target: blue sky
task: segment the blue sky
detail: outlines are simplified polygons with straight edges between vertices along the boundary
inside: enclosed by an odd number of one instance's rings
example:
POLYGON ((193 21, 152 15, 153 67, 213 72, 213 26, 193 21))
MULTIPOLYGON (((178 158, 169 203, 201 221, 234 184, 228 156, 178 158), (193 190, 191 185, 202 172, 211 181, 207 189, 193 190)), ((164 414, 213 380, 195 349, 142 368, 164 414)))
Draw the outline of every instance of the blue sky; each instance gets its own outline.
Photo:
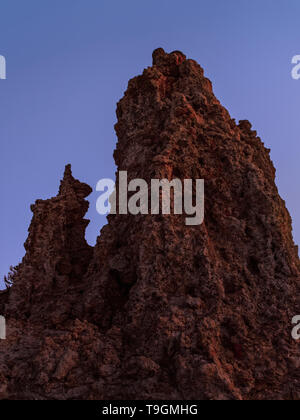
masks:
MULTIPOLYGON (((49 198, 56 195, 65 164, 72 163, 74 176, 94 187, 100 178, 114 177, 115 169, 112 155, 116 141, 114 130, 116 102, 122 97, 129 80, 151 64, 152 49, 163 47, 166 51, 181 50, 190 58, 197 60, 213 83, 215 93, 235 119, 249 119, 267 146, 271 148, 271 157, 277 169, 277 185, 292 215, 295 241, 300 242, 300 203, 298 194, 300 169, 298 162, 300 126, 300 80, 296 81, 291 78, 291 58, 300 52, 299 20, 300 12, 299 0, 164 0, 139 1, 135 0, 0 0, 0 55, 5 55, 7 62, 7 80, 0 80, 0 180, 2 203, 0 210, 0 278, 7 273, 9 266, 17 264, 24 255, 23 245, 31 219, 30 204, 39 198, 49 198)), ((88 241, 93 244, 106 218, 97 214, 95 207, 97 192, 90 196, 91 205, 88 217, 92 220, 87 232, 88 241)))

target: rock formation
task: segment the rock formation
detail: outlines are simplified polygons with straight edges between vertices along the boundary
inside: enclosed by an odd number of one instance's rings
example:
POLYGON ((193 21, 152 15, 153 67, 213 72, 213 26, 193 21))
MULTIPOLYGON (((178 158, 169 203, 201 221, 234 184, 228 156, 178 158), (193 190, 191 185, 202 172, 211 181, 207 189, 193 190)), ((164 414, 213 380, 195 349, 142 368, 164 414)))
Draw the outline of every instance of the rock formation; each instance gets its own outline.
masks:
POLYGON ((184 215, 110 215, 93 250, 83 238, 88 221, 84 220, 90 188, 74 179, 68 165, 57 197, 44 201, 38 200, 32 208, 33 218, 25 246, 26 254, 18 269, 12 288, 0 295, 0 305, 7 318, 8 338, 0 343, 0 399, 156 399, 300 399, 299 344, 291 338, 291 318, 300 312, 299 291, 300 267, 297 248, 293 243, 290 216, 275 186, 275 171, 267 150, 247 120, 237 125, 213 94, 211 83, 204 75, 201 67, 178 51, 168 54, 159 49, 153 52, 153 65, 130 81, 124 97, 118 104, 116 130, 118 142, 114 155, 118 170, 127 171, 129 179, 142 178, 148 182, 154 178, 205 179, 205 220, 201 226, 185 226, 184 215))

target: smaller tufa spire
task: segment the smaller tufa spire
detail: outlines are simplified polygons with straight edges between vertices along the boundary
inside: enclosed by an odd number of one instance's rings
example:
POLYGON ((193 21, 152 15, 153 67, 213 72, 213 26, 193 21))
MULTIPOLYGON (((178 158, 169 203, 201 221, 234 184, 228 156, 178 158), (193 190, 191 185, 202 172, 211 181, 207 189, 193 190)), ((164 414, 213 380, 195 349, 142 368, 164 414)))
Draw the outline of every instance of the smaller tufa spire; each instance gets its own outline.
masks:
POLYGON ((65 166, 64 179, 69 178, 73 178, 72 173, 71 164, 68 164, 65 166))
POLYGON ((63 195, 67 195, 71 192, 75 192, 76 195, 80 198, 84 198, 91 194, 92 190, 90 186, 75 179, 72 174, 71 164, 67 164, 69 165, 66 165, 63 178, 60 184, 59 192, 59 196, 63 195))
MULTIPOLYGON (((14 284, 10 292, 10 314, 16 314, 20 317, 50 322, 58 322, 63 319, 62 313, 53 313, 53 308, 66 307, 63 299, 68 295, 74 284, 79 284, 87 269, 92 256, 93 250, 87 243, 85 237, 85 231, 90 221, 84 218, 90 204, 85 198, 93 191, 88 185, 80 182, 72 176, 71 165, 67 165, 61 182, 58 196, 45 200, 39 200, 32 206, 33 216, 29 230, 29 235, 25 244, 26 254, 18 269, 18 273, 14 279, 14 284)), ((3 300, 0 295, 0 311, 3 300)))

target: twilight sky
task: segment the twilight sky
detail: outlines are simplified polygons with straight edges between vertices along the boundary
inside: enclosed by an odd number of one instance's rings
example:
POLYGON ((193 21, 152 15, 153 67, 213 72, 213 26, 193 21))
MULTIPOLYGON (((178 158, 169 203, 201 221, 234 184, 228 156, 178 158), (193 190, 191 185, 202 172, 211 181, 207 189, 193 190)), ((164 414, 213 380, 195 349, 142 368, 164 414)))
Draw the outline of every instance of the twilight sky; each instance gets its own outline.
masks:
MULTIPOLYGON (((300 81, 291 79, 292 57, 300 53, 299 21, 300 0, 147 0, 0 0, 0 54, 7 58, 7 80, 0 80, 0 178, 1 194, 0 221, 0 284, 10 265, 16 265, 24 255, 23 245, 31 219, 30 204, 39 198, 45 199, 56 195, 65 164, 72 163, 74 176, 94 187, 100 178, 114 178, 115 168, 112 155, 116 141, 114 130, 116 102, 122 97, 129 79, 141 73, 143 69, 151 64, 152 49, 163 47, 166 51, 181 50, 190 58, 197 60, 205 70, 206 76, 212 80, 215 94, 229 111, 233 118, 250 120, 267 147, 271 148, 271 157, 277 169, 277 185, 292 215, 295 241, 300 244, 300 206, 298 181, 300 173, 298 158, 300 150, 300 81)), ((93 244, 106 218, 96 213, 96 200, 99 194, 93 193, 89 198, 91 204, 88 216, 92 221, 86 233, 89 243, 93 244)))

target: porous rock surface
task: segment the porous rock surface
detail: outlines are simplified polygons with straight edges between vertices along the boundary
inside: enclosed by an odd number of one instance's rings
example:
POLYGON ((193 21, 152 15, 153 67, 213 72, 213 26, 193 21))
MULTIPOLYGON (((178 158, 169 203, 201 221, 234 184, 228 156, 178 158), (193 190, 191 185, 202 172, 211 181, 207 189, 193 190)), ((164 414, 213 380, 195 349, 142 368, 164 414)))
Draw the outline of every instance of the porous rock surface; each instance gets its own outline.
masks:
POLYGON ((118 105, 116 131, 119 140, 114 155, 118 170, 128 171, 128 179, 205 179, 205 219, 201 226, 185 226, 185 215, 110 215, 93 249, 85 241, 87 198, 92 189, 73 178, 71 168, 67 166, 58 196, 46 201, 38 200, 32 208, 33 218, 25 246, 26 253, 10 290, 0 294, 0 306, 7 319, 7 339, 0 342, 0 399, 230 399, 300 399, 299 344, 291 338, 291 318, 300 313, 299 290, 300 268, 297 248, 293 243, 290 216, 275 186, 275 171, 266 148, 247 120, 237 125, 213 94, 211 83, 204 75, 201 67, 178 51, 168 54, 159 48, 153 52, 153 65, 130 81, 125 95, 118 105))

